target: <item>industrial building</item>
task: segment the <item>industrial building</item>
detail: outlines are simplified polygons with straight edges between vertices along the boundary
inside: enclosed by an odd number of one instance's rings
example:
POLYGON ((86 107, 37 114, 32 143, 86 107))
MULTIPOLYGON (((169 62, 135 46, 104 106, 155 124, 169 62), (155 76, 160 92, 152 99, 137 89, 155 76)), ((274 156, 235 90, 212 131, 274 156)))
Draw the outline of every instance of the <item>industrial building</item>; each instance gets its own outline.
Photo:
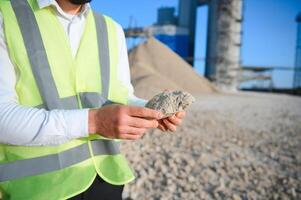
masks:
POLYGON ((294 85, 293 85, 295 89, 301 88, 301 12, 297 15, 296 19, 297 25, 297 36, 296 49, 295 64, 294 81, 294 85))
POLYGON ((171 7, 166 7, 158 9, 157 22, 154 26, 147 27, 147 31, 150 35, 154 36, 159 40, 168 46, 174 51, 181 56, 181 57, 186 58, 190 56, 189 48, 188 43, 189 45, 189 29, 185 27, 178 26, 178 18, 175 14, 175 8, 171 7))

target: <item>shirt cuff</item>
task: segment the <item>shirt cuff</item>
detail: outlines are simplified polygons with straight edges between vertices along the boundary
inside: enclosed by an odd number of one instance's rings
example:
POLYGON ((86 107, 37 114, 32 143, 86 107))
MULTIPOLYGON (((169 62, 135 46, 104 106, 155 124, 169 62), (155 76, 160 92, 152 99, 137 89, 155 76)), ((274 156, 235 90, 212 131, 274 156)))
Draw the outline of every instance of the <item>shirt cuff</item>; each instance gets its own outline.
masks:
POLYGON ((136 97, 133 97, 129 98, 129 102, 128 100, 129 105, 144 107, 146 106, 144 105, 146 105, 148 101, 144 99, 141 99, 136 97))
POLYGON ((67 137, 71 139, 86 137, 90 136, 89 135, 88 130, 88 115, 89 109, 83 109, 79 110, 69 110, 64 112, 64 117, 66 124, 66 129, 67 137))

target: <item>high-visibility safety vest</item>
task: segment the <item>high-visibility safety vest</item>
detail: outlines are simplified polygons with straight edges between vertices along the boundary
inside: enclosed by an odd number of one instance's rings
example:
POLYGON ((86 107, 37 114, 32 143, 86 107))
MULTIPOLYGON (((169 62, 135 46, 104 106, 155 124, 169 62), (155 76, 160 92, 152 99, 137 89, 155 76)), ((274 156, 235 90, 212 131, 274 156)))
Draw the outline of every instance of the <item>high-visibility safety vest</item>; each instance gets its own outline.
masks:
MULTIPOLYGON (((16 85, 16 89, 20 104, 25 106, 43 108, 47 110, 64 109, 98 108, 108 103, 128 104, 128 89, 117 79, 118 47, 118 41, 116 27, 112 19, 91 11, 87 16, 85 28, 77 54, 73 58, 68 39, 52 8, 48 7, 40 9, 36 0, 0 0, 0 7, 4 22, 4 31, 10 57, 16 67, 18 80, 16 85)), ((95 134, 87 138, 76 139, 58 146, 44 146, 34 147, 26 146, 0 145, 0 188, 4 199, 49 200, 67 199, 84 191, 91 185, 97 174, 107 182, 116 185, 125 184, 133 180, 134 176, 124 156, 119 153, 119 140, 110 140, 95 134)))

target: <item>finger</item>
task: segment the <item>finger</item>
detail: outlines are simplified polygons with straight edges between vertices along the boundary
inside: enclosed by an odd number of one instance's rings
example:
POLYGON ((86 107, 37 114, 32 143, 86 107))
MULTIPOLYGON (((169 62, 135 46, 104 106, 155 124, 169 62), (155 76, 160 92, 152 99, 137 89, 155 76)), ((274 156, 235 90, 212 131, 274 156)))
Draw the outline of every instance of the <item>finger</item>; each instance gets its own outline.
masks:
POLYGON ((146 129, 144 128, 128 127, 125 129, 126 134, 135 135, 140 135, 142 136, 146 131, 146 129))
POLYGON ((141 138, 143 136, 141 135, 127 134, 122 134, 119 138, 119 139, 128 140, 137 140, 141 138))
POLYGON ((167 133, 167 131, 169 131, 168 127, 167 126, 162 119, 162 125, 167 133))
POLYGON ((173 115, 175 116, 168 117, 167 119, 173 124, 177 126, 179 126, 181 124, 182 120, 183 119, 176 117, 178 116, 173 115))
POLYGON ((132 106, 130 107, 129 108, 128 113, 130 116, 146 118, 154 119, 158 119, 157 120, 162 118, 163 116, 163 114, 161 112, 151 109, 143 107, 136 107, 132 106))
POLYGON ((163 121, 166 126, 168 129, 169 130, 173 132, 175 132, 177 129, 178 128, 167 119, 164 119, 163 121))
POLYGON ((158 126, 158 121, 156 120, 149 120, 136 117, 130 117, 128 120, 128 125, 133 127, 140 128, 157 128, 158 126))
POLYGON ((158 127, 161 131, 165 132, 169 130, 168 129, 164 123, 162 118, 161 120, 158 120, 158 125, 159 123, 158 127))
POLYGON ((176 113, 176 117, 178 117, 178 118, 182 119, 186 116, 186 112, 185 111, 181 111, 181 112, 176 113))
POLYGON ((158 129, 159 129, 164 132, 168 131, 167 130, 167 129, 163 124, 159 124, 158 129))

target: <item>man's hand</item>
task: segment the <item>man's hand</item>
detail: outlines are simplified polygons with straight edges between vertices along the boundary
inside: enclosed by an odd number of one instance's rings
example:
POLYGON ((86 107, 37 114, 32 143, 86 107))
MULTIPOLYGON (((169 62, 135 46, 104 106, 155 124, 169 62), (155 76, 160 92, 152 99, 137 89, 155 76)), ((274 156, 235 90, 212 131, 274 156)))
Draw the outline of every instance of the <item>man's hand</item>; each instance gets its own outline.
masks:
POLYGON ((177 130, 177 126, 178 126, 182 123, 182 119, 185 117, 186 113, 185 111, 181 111, 183 112, 179 112, 172 116, 162 119, 158 120, 159 123, 158 128, 164 132, 169 131, 175 132, 177 130))
POLYGON ((154 128, 158 128, 158 121, 163 117, 162 113, 154 110, 142 107, 127 106, 119 105, 108 105, 103 107, 99 109, 93 109, 89 111, 89 133, 99 133, 105 137, 117 139, 122 139, 135 140, 140 138, 145 133, 147 129, 154 128))

